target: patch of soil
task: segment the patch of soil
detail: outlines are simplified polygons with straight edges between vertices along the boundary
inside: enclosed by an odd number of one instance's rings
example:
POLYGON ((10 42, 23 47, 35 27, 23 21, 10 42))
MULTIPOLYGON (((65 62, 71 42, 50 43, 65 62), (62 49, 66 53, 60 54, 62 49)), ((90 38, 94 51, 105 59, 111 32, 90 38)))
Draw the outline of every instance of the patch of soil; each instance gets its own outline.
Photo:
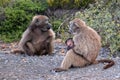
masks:
MULTIPOLYGON (((59 67, 64 57, 66 52, 66 48, 65 44, 64 44, 60 42, 56 42, 55 44, 55 48, 54 55, 38 56, 26 56, 18 54, 5 54, 5 51, 8 51, 12 49, 12 48, 16 48, 17 44, 17 43, 13 43, 8 44, 2 43, 2 44, 0 43, 0 51, 0 80, 120 80, 120 57, 112 58, 115 62, 115 65, 110 68, 106 70, 104 70, 102 69, 104 65, 105 64, 98 64, 89 66, 82 68, 72 68, 65 72, 61 72, 57 73, 58 72, 50 71, 54 68, 59 67), (4 48, 3 44, 4 45, 6 46, 4 48), (12 46, 14 47, 10 47, 11 46, 12 46), (14 46, 12 45, 14 44, 14 46)), ((101 49, 100 54, 97 59, 108 58, 108 55, 104 55, 107 51, 103 49, 101 49), (105 52, 104 53, 104 54, 101 53, 105 52)))

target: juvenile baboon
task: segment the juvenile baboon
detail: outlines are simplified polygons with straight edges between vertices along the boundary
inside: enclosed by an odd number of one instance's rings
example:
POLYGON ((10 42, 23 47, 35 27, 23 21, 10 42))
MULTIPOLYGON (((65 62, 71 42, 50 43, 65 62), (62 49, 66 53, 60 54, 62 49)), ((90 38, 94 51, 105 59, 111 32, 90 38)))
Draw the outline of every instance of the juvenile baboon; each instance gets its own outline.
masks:
POLYGON ((51 29, 51 25, 48 21, 48 17, 43 15, 36 15, 38 16, 34 16, 30 25, 25 31, 23 34, 21 39, 19 43, 19 48, 18 50, 14 50, 13 53, 19 52, 24 53, 30 55, 37 55, 52 54, 53 52, 53 46, 54 48, 53 43, 53 39, 55 38, 55 34, 53 30, 51 29))
POLYGON ((69 50, 73 48, 74 47, 74 43, 72 38, 68 38, 65 42, 66 46, 67 46, 67 50, 69 50))
POLYGON ((56 72, 68 70, 71 66, 76 67, 83 67, 87 65, 94 64, 96 64, 100 62, 105 62, 110 63, 105 66, 104 65, 104 69, 105 69, 112 66, 113 64, 114 66, 114 62, 115 61, 106 59, 102 60, 96 60, 97 57, 100 49, 101 47, 101 39, 97 32, 93 29, 86 25, 85 22, 78 18, 73 19, 75 20, 70 21, 69 26, 69 32, 75 35, 73 37, 74 46, 73 48, 68 50, 65 57, 62 62, 60 68, 56 68, 54 69, 56 72))

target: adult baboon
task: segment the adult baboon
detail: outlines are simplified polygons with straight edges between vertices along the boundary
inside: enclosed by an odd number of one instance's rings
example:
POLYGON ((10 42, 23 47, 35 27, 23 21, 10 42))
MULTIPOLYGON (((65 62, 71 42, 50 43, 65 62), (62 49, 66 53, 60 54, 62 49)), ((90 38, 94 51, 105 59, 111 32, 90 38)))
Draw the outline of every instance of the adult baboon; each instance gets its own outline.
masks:
POLYGON ((53 39, 55 38, 55 34, 53 30, 51 29, 51 25, 48 21, 48 17, 43 15, 36 15, 38 16, 34 16, 30 25, 25 31, 23 34, 21 39, 19 43, 19 48, 18 50, 14 50, 13 53, 22 52, 20 53, 25 53, 29 55, 37 55, 52 54, 53 52, 53 39))
POLYGON ((69 26, 69 32, 73 34, 74 34, 73 40, 74 44, 73 42, 74 45, 72 46, 73 48, 68 50, 65 57, 62 62, 60 68, 56 68, 54 69, 56 72, 68 70, 71 66, 76 67, 83 67, 87 65, 94 64, 96 64, 100 62, 105 62, 110 63, 105 66, 104 65, 104 69, 105 69, 115 64, 114 63, 114 62, 115 61, 106 59, 102 60, 96 60, 97 57, 100 49, 101 47, 101 39, 97 32, 93 29, 86 25, 85 22, 78 18, 73 19, 75 20, 70 21, 69 26))

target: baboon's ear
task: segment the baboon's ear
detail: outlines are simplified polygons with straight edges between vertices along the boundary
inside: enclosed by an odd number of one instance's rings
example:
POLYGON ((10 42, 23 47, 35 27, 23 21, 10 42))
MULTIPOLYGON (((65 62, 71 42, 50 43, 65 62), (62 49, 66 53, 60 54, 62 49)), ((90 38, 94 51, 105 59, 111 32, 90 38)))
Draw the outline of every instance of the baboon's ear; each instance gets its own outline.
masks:
POLYGON ((39 19, 37 19, 36 18, 35 23, 37 26, 41 24, 43 22, 39 19))

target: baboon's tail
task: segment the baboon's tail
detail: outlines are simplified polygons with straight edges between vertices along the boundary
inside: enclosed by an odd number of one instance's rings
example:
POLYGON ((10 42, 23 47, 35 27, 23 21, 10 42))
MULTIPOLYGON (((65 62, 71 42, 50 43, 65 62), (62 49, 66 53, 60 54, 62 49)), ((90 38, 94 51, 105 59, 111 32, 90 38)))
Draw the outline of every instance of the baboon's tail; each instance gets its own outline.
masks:
POLYGON ((97 61, 100 63, 109 63, 102 68, 105 69, 106 69, 111 67, 116 63, 112 60, 108 59, 102 59, 97 61))

